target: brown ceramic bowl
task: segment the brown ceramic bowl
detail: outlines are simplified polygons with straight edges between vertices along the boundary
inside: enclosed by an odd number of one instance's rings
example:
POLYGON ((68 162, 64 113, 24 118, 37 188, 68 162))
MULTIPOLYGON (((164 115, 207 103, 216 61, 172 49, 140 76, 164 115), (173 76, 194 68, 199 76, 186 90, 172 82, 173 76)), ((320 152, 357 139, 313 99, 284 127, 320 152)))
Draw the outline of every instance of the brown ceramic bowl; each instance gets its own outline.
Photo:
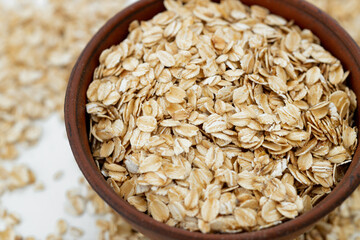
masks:
MULTIPOLYGON (((134 20, 147 20, 165 9, 162 0, 144 0, 133 4, 110 19, 91 40, 79 58, 74 68, 68 84, 65 106, 65 119, 67 132, 71 147, 76 160, 85 177, 96 192, 114 209, 136 229, 152 239, 219 239, 292 239, 308 230, 314 223, 329 213, 343 202, 356 188, 360 182, 360 148, 357 149, 352 162, 343 179, 333 191, 310 211, 294 219, 273 227, 259 231, 235 234, 204 234, 171 227, 156 221, 149 216, 138 211, 117 195, 108 185, 96 166, 90 150, 88 139, 89 124, 85 109, 86 99, 86 90, 92 79, 94 70, 99 64, 98 58, 103 50, 122 41, 128 35, 128 26, 134 20)), ((360 98, 360 50, 354 41, 336 21, 320 10, 302 0, 242 0, 244 4, 252 5, 256 4, 268 8, 272 12, 288 19, 293 19, 300 27, 310 29, 321 39, 322 45, 341 61, 346 69, 351 71, 348 81, 356 95, 360 98)), ((359 110, 356 114, 356 124, 359 128, 359 110)))

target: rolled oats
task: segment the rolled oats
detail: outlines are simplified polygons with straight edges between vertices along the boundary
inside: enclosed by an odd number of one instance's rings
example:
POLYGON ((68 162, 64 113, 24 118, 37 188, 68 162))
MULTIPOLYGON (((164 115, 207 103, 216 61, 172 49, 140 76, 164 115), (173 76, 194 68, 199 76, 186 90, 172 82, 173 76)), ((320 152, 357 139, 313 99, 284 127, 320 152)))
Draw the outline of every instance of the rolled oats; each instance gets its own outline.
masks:
POLYGON ((83 230, 79 228, 75 227, 70 227, 69 229, 69 233, 72 237, 79 238, 84 234, 83 230))
POLYGON ((63 235, 67 232, 68 228, 68 225, 66 221, 62 219, 59 219, 56 224, 56 231, 57 235, 63 236, 61 235, 63 235))
MULTIPOLYGON (((41 134, 39 128, 34 125, 33 120, 44 117, 56 109, 62 114, 63 97, 70 68, 82 47, 103 21, 117 11, 119 2, 103 1, 100 9, 93 1, 83 0, 69 3, 62 1, 49 1, 44 11, 30 4, 22 4, 22 11, 16 11, 0 6, 3 27, 0 33, 4 36, 0 47, 2 72, 0 78, 5 81, 0 88, 0 107, 4 114, 0 124, 2 130, 10 129, 6 132, 2 132, 0 158, 11 159, 18 155, 16 145, 19 142, 35 143, 41 134), (14 124, 27 118, 32 120, 28 123, 14 124), (57 48, 53 49, 53 41, 46 41, 50 38, 57 41, 57 48), (34 38, 34 34, 23 35, 23 32, 35 32, 38 38, 34 38), (91 12, 92 18, 83 18, 91 12), (32 56, 36 49, 36 62, 32 56), (74 30, 74 26, 83 30, 74 30), (54 15, 59 20, 54 22, 54 15), (20 61, 22 65, 14 64, 20 61), (24 104, 15 104, 20 101, 24 104)), ((356 224, 359 220, 358 197, 358 189, 343 205, 317 224, 314 228, 299 239, 356 239, 360 227, 356 224)), ((233 212, 237 199, 242 202, 240 208, 256 209, 259 201, 251 198, 246 199, 247 193, 239 191, 235 193, 225 192, 221 193, 219 216, 209 224, 201 220, 197 223, 195 218, 184 217, 184 228, 196 230, 234 232, 240 232, 238 221, 229 215, 233 212)), ((193 60, 193 41, 203 28, 203 23, 194 23, 190 30, 177 37, 184 24, 188 26, 191 21, 184 23, 172 12, 160 15, 155 21, 165 30, 154 29, 147 34, 157 35, 150 43, 162 38, 160 31, 168 39, 177 38, 176 44, 182 46, 185 51, 172 54, 175 61, 174 66, 184 66, 193 60)), ((146 239, 135 232, 93 192, 89 188, 89 203, 95 214, 111 213, 111 220, 100 220, 98 225, 100 232, 98 239, 146 239)), ((359 43, 360 39, 357 13, 360 8, 360 3, 356 0, 310 0, 315 4, 334 16, 353 36, 359 43)), ((314 66, 312 70, 306 69, 305 85, 290 95, 293 104, 302 110, 319 103, 324 93, 322 70, 319 66, 314 66)), ((215 60, 222 70, 226 66, 234 70, 237 66, 231 63, 240 56, 247 56, 239 59, 245 72, 251 71, 252 65, 251 53, 245 52, 241 44, 235 44, 232 49, 237 55, 227 52, 226 43, 221 34, 216 34, 212 40, 217 50, 223 50, 215 60)), ((190 123, 200 127, 206 119, 206 115, 193 111, 189 116, 187 109, 172 106, 171 119, 157 120, 161 127, 169 128, 180 126, 183 119, 188 119, 190 123)), ((264 94, 250 95, 267 115, 258 113, 255 118, 258 123, 271 125, 277 119, 272 119, 275 99, 264 94)), ((266 25, 287 27, 288 22, 281 17, 269 13, 264 8, 252 7, 251 17, 262 19, 266 25)), ((246 9, 241 5, 235 4, 236 8, 231 11, 229 16, 237 21, 230 26, 235 30, 242 32, 252 29, 246 21, 246 9)), ((119 87, 121 94, 111 91, 103 105, 97 104, 92 105, 95 114, 101 108, 103 112, 124 92, 131 88, 132 79, 128 77, 119 87)), ((287 183, 286 190, 294 188, 294 177, 305 180, 307 174, 303 175, 303 171, 308 171, 309 161, 296 165, 293 178, 287 171, 280 180, 287 183)), ((239 86, 234 91, 230 88, 219 90, 213 112, 220 115, 225 114, 227 95, 234 96, 239 86)), ((187 216, 196 217, 196 208, 202 200, 197 191, 190 190, 191 197, 185 198, 184 205, 187 216)), ((108 135, 106 141, 127 131, 127 126, 122 125, 124 120, 116 120, 108 133, 104 127, 96 131, 102 138, 108 135)), ((235 152, 240 156, 233 167, 237 172, 240 165, 244 169, 252 170, 252 160, 230 147, 224 152, 229 159, 235 152)), ((342 126, 345 137, 342 144, 345 149, 355 149, 357 131, 350 126, 342 126)), ((310 132, 298 129, 283 136, 278 129, 278 135, 294 143, 306 141, 310 138, 310 132)), ((176 155, 185 153, 194 154, 192 141, 179 136, 175 139, 176 155)), ((311 151, 313 162, 329 153, 332 143, 322 140, 311 151)), ((317 119, 323 119, 325 110, 318 112, 311 111, 314 115, 310 116, 312 131, 319 139, 326 138, 320 130, 321 124, 317 119)), ((219 76, 203 79, 203 85, 229 87, 228 79, 237 77, 229 71, 224 79, 219 76)), ((218 147, 225 146, 232 142, 234 137, 229 132, 223 133, 215 132, 211 134, 218 147)), ((151 99, 142 104, 143 115, 157 117, 159 103, 151 99)), ((224 22, 212 20, 218 16, 201 12, 205 10, 200 8, 195 15, 210 25, 215 26, 224 22)), ((127 71, 134 71, 140 63, 136 57, 122 58, 122 67, 127 71)), ((329 81, 334 83, 341 82, 346 78, 342 68, 335 67, 329 75, 329 81)), ((169 71, 166 66, 158 76, 157 81, 163 83, 170 83, 177 70, 169 71)), ((0 192, 8 189, 7 185, 19 180, 8 180, 11 170, 1 171, 0 178, 0 192)), ((260 74, 248 75, 249 80, 257 84, 267 84, 265 78, 269 73, 263 69, 259 69, 260 74)), ((4 231, 0 231, 0 239, 22 239, 15 232, 12 226, 8 226, 4 231)), ((333 105, 343 110, 338 112, 345 115, 348 103, 346 99, 335 100, 342 97, 333 96, 333 105)), ((144 210, 147 202, 142 196, 132 196, 127 200, 144 210)), ((191 103, 193 107, 197 105, 197 98, 195 89, 184 90, 188 96, 183 100, 191 103)), ((286 51, 296 47, 296 39, 289 34, 295 31, 287 31, 286 51)), ((125 150, 120 147, 114 147, 113 161, 122 161, 125 150)), ((312 53, 306 52, 304 56, 298 49, 291 53, 297 60, 305 62, 312 53)), ((275 64, 285 69, 288 59, 284 55, 273 58, 275 64)), ((252 35, 249 39, 249 46, 256 47, 264 40, 252 35)), ((303 195, 304 211, 311 209, 311 196, 303 195)), ((171 217, 173 212, 177 217, 179 210, 170 210, 174 207, 181 209, 179 202, 168 203, 171 217)), ((244 117, 244 123, 237 126, 228 117, 227 122, 239 127, 247 126, 253 117, 244 117)), ((247 101, 248 95, 238 90, 243 99, 233 103, 238 106, 247 101)), ((350 108, 352 112, 355 106, 353 92, 344 91, 350 96, 350 108)), ((171 84, 158 86, 157 94, 169 90, 171 84)), ((97 88, 94 84, 94 90, 88 98, 92 101, 97 101, 97 88)), ((309 31, 304 30, 300 36, 306 38, 314 38, 309 31)), ((167 2, 168 9, 179 10, 179 5, 167 2)), ((152 139, 153 146, 162 145, 164 139, 152 139)), ((342 172, 341 166, 346 166, 347 159, 344 165, 332 168, 337 175, 342 172)), ((162 51, 174 53, 172 47, 166 46, 162 51)), ((211 67, 203 67, 202 72, 210 74, 211 67)), ((25 184, 11 184, 13 190, 25 184)), ((200 166, 200 160, 190 160, 200 166)), ((129 101, 130 95, 120 101, 129 101)), ((186 182, 176 182, 186 187, 186 182)), ((114 139, 116 146, 121 139, 114 139)), ((117 172, 112 166, 108 171, 117 172)), ((250 85, 249 91, 251 94, 254 89, 250 85)), ((266 29, 270 34, 275 33, 270 29, 266 29)), ((207 66, 213 66, 214 62, 209 62, 207 66)), ((125 114, 124 119, 128 120, 129 115, 125 114)), ((290 67, 285 70, 292 74, 290 67)), ((257 25, 258 30, 265 26, 257 25)), ((291 196, 297 195, 296 189, 291 196)), ((287 190, 287 195, 294 191, 287 190)), ((314 53, 314 57, 322 55, 314 53)))
POLYGON ((308 30, 304 30, 259 6, 248 7, 236 0, 227 0, 218 4, 207 0, 183 2, 165 0, 166 11, 158 14, 151 20, 140 23, 136 21, 130 25, 128 38, 118 45, 105 50, 100 57, 100 64, 95 71, 94 78, 88 89, 87 111, 91 118, 91 145, 95 160, 113 188, 132 205, 140 211, 149 213, 156 220, 193 231, 210 232, 252 231, 277 224, 297 216, 310 208, 334 187, 341 177, 341 169, 350 162, 357 143, 357 128, 353 126, 353 111, 356 107, 356 97, 344 83, 349 73, 344 70, 340 62, 322 47, 318 39, 308 30))

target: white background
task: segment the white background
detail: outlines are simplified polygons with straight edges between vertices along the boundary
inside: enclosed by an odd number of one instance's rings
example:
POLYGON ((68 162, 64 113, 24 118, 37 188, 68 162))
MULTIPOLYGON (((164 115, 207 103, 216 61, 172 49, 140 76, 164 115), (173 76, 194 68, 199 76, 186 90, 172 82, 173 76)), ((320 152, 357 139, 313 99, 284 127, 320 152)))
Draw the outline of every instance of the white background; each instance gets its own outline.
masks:
MULTIPOLYGON (((59 218, 63 218, 72 226, 78 227, 84 230, 85 235, 80 239, 84 239, 88 240, 97 239, 98 232, 95 226, 96 217, 87 213, 80 217, 73 217, 64 212, 66 200, 66 191, 70 189, 77 188, 79 185, 78 181, 81 176, 81 173, 74 159, 66 136, 64 122, 56 115, 54 115, 47 120, 41 122, 43 129, 43 135, 38 144, 21 152, 20 157, 15 164, 23 164, 30 167, 35 174, 38 182, 42 182, 45 186, 44 191, 36 191, 33 186, 7 193, 1 197, 1 203, 9 212, 18 214, 22 221, 20 225, 16 228, 16 232, 24 236, 33 236, 37 239, 45 239, 48 234, 55 232, 56 222, 59 218), (58 180, 54 180, 54 174, 61 170, 64 175, 58 180)), ((68 235, 63 239, 75 239, 68 235)), ((11 166, 13 163, 9 162, 5 165, 11 166)), ((0 223, 0 229, 3 227, 0 223)))

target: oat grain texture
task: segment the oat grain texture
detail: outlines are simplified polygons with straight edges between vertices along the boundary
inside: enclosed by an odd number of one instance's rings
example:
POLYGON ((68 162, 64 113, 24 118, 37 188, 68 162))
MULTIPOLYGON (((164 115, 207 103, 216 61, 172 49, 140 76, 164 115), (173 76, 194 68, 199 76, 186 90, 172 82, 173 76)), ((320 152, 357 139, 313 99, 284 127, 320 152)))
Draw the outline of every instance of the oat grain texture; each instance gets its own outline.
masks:
MULTIPOLYGON (((41 129, 34 123, 39 119, 43 119, 55 112, 62 114, 62 107, 66 84, 69 74, 77 56, 95 31, 111 16, 122 8, 122 2, 109 0, 101 1, 101 8, 98 1, 86 0, 66 1, 50 0, 45 6, 39 7, 24 1, 17 1, 21 7, 21 11, 15 8, 8 7, 1 2, 0 7, 0 18, 1 22, 0 35, 0 113, 0 159, 14 159, 20 154, 17 149, 18 144, 33 145, 41 135, 41 129)), ((360 190, 357 190, 344 204, 320 222, 310 231, 298 239, 360 239, 356 233, 360 231, 360 190)), ((68 194, 69 198, 83 198, 87 204, 92 206, 93 212, 100 216, 107 213, 112 215, 111 220, 104 219, 97 222, 99 229, 99 239, 126 239, 145 239, 140 234, 136 233, 115 213, 87 186, 82 181, 81 185, 87 189, 87 194, 74 193, 68 194)), ((356 41, 360 44, 360 28, 356 27, 359 20, 360 2, 356 0, 310 0, 316 5, 326 11, 341 23, 343 27, 349 31, 356 41)), ((14 160, 12 169, 4 169, 0 160, 0 192, 9 191, 25 187, 34 183, 36 179, 31 170, 24 166, 18 166, 14 160)), ((16 225, 20 222, 21 216, 17 216, 6 211, 6 206, 2 206, 0 217, 7 223, 7 228, 0 232, 0 239, 34 239, 30 237, 21 238, 21 233, 16 232, 16 225)), ((70 229, 63 220, 59 220, 56 233, 49 233, 48 239, 62 239, 62 235, 70 229)), ((70 204, 75 208, 81 209, 81 200, 69 199, 70 204)), ((85 225, 83 230, 74 229, 70 230, 74 236, 86 230, 85 225)), ((141 200, 132 198, 132 204, 142 205, 141 200)), ((251 216, 252 212, 241 209, 236 211, 251 216)), ((167 55, 159 52, 159 60, 166 59, 167 55)), ((150 120, 142 119, 138 125, 145 124, 150 120)), ((307 160, 305 156, 302 161, 307 169, 307 160)), ((130 67, 136 63, 129 61, 126 66, 130 67)), ((163 124, 176 124, 170 121, 163 124)), ((196 193, 193 193, 190 197, 196 197, 196 193)), ((160 205, 153 204, 154 209, 160 205)), ((169 61, 163 64, 173 64, 169 61)), ((185 141, 181 146, 187 146, 185 141)), ((177 97, 172 100, 177 102, 177 97)))

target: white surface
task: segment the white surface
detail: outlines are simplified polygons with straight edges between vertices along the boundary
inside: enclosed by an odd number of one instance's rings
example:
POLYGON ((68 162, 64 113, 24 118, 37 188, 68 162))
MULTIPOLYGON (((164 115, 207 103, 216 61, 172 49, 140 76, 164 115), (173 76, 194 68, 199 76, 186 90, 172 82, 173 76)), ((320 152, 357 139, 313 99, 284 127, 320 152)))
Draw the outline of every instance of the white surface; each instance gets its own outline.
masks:
MULTIPOLYGON (((72 217, 68 214, 64 212, 66 200, 65 194, 68 189, 79 187, 78 180, 81 173, 74 159, 66 136, 64 122, 56 115, 54 115, 42 123, 43 129, 43 135, 38 144, 23 151, 16 162, 9 162, 4 165, 23 164, 30 167, 34 172, 38 181, 44 183, 46 189, 42 191, 35 191, 34 186, 8 193, 1 197, 1 204, 12 213, 18 214, 22 221, 15 231, 23 236, 33 236, 37 239, 45 239, 48 234, 55 232, 56 221, 60 218, 66 219, 69 225, 78 227, 84 230, 85 235, 81 239, 91 240, 96 239, 98 234, 95 225, 96 217, 88 214, 78 217, 72 217), (63 171, 64 174, 60 180, 54 180, 54 174, 59 171, 63 171)), ((75 239, 68 235, 63 239, 75 239)), ((0 229, 3 227, 0 223, 0 229)))

